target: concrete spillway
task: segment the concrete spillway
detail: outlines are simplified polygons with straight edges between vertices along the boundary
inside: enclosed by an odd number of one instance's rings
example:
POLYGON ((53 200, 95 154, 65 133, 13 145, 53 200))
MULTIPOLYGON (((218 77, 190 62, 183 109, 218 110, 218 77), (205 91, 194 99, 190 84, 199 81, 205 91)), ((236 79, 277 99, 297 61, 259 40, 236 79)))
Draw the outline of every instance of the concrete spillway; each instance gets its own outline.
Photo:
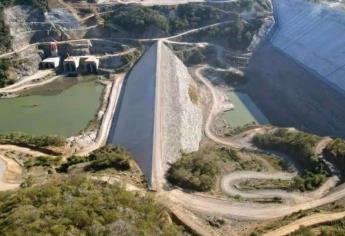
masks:
POLYGON ((152 189, 158 189, 164 181, 164 174, 168 167, 168 163, 176 161, 180 156, 182 152, 190 152, 198 149, 201 138, 201 134, 202 118, 201 111, 196 105, 192 103, 188 93, 189 87, 194 83, 191 78, 186 67, 183 64, 173 53, 170 49, 161 42, 159 42, 151 46, 129 73, 126 79, 108 139, 108 143, 115 145, 121 145, 128 149, 132 154, 142 170, 152 189))
POLYGON ((278 48, 305 66, 317 73, 328 82, 334 86, 339 88, 345 92, 345 12, 343 11, 331 8, 325 5, 312 3, 305 0, 274 0, 277 19, 277 29, 271 40, 274 46, 278 48))

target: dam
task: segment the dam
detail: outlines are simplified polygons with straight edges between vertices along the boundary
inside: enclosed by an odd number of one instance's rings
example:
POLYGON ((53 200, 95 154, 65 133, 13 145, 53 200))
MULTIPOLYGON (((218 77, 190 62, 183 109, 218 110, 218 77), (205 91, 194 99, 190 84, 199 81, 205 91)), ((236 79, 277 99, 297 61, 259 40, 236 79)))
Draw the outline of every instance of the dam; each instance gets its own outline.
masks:
POLYGON ((316 4, 312 2, 303 0, 274 0, 278 26, 277 31, 273 36, 271 40, 273 45, 299 62, 318 74, 329 83, 345 92, 345 81, 344 77, 345 73, 345 11, 335 9, 323 4, 316 4))
POLYGON ((148 182, 151 189, 156 190, 162 187, 164 180, 164 175, 170 163, 174 162, 181 157, 181 153, 186 153, 198 150, 202 134, 202 113, 200 108, 192 102, 188 92, 190 87, 194 82, 189 74, 188 70, 184 65, 163 42, 159 41, 149 48, 128 74, 124 82, 117 109, 114 116, 111 129, 108 138, 108 144, 123 146, 131 153, 143 172, 148 182))
POLYGON ((276 23, 270 38, 259 47, 253 54, 245 73, 249 80, 244 92, 248 94, 267 117, 272 125, 284 127, 294 127, 301 130, 317 134, 322 136, 345 137, 345 70, 345 13, 327 6, 302 0, 274 0, 274 14, 276 23))

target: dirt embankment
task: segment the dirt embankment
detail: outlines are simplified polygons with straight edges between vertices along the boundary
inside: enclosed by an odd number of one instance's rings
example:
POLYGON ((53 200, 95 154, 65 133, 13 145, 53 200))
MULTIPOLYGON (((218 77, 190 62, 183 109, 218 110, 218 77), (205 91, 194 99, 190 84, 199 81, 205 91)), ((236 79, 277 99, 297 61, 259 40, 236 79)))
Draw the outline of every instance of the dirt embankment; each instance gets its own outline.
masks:
POLYGON ((255 53, 246 71, 249 82, 244 90, 249 95, 265 114, 273 125, 285 127, 293 127, 319 135, 345 137, 345 121, 343 117, 345 116, 345 96, 319 79, 317 75, 313 74, 281 52, 276 49, 270 44, 265 44, 259 49, 255 53))

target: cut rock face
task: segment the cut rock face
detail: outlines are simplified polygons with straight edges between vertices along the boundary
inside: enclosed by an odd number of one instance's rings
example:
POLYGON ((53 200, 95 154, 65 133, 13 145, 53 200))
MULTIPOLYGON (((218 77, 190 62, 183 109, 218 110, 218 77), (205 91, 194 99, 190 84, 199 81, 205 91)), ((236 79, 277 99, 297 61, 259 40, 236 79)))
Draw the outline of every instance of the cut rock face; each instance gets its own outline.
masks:
POLYGON ((126 79, 122 93, 109 137, 108 142, 114 145, 120 145, 125 147, 131 152, 138 163, 149 183, 152 189, 159 189, 164 182, 164 175, 169 166, 168 164, 174 162, 181 157, 181 153, 186 153, 198 150, 202 135, 202 113, 200 108, 192 102, 189 91, 191 87, 196 86, 184 64, 180 61, 168 47, 161 42, 157 42, 147 51, 133 68, 126 79))

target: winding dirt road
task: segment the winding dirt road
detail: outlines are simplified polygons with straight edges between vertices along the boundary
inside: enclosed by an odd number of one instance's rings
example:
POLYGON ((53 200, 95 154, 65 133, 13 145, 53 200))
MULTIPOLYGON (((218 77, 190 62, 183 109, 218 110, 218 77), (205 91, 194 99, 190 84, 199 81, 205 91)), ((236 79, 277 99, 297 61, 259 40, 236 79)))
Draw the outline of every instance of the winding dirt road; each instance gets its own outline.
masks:
POLYGON ((239 182, 251 179, 270 180, 274 179, 281 180, 290 180, 297 175, 297 173, 277 172, 272 173, 268 172, 241 171, 240 171, 236 171, 224 176, 221 181, 221 188, 224 193, 231 196, 238 195, 245 199, 273 199, 275 196, 290 203, 298 203, 305 202, 320 198, 326 194, 330 191, 330 189, 334 188, 339 180, 337 177, 328 178, 326 182, 316 190, 309 192, 304 193, 298 192, 292 192, 283 190, 275 189, 265 189, 244 191, 237 188, 236 185, 239 182))
MULTIPOLYGON (((326 204, 330 203, 345 197, 345 184, 342 184, 330 193, 322 198, 312 200, 295 204, 268 204, 246 203, 238 202, 227 199, 217 198, 201 194, 189 194, 177 189, 167 192, 167 196, 175 203, 182 205, 188 209, 214 215, 220 215, 228 217, 234 217, 239 219, 252 220, 265 220, 277 218, 285 216, 297 211, 311 209, 326 204)), ((237 142, 225 140, 216 136, 211 132, 210 128, 212 120, 217 113, 220 112, 217 95, 215 90, 211 83, 200 73, 201 70, 206 68, 206 66, 202 66, 196 70, 196 74, 200 81, 209 89, 212 96, 212 107, 206 121, 205 130, 206 136, 212 140, 220 144, 229 146, 233 148, 243 148, 243 146, 237 142)), ((328 187, 320 189, 325 191, 329 189, 328 187)))

